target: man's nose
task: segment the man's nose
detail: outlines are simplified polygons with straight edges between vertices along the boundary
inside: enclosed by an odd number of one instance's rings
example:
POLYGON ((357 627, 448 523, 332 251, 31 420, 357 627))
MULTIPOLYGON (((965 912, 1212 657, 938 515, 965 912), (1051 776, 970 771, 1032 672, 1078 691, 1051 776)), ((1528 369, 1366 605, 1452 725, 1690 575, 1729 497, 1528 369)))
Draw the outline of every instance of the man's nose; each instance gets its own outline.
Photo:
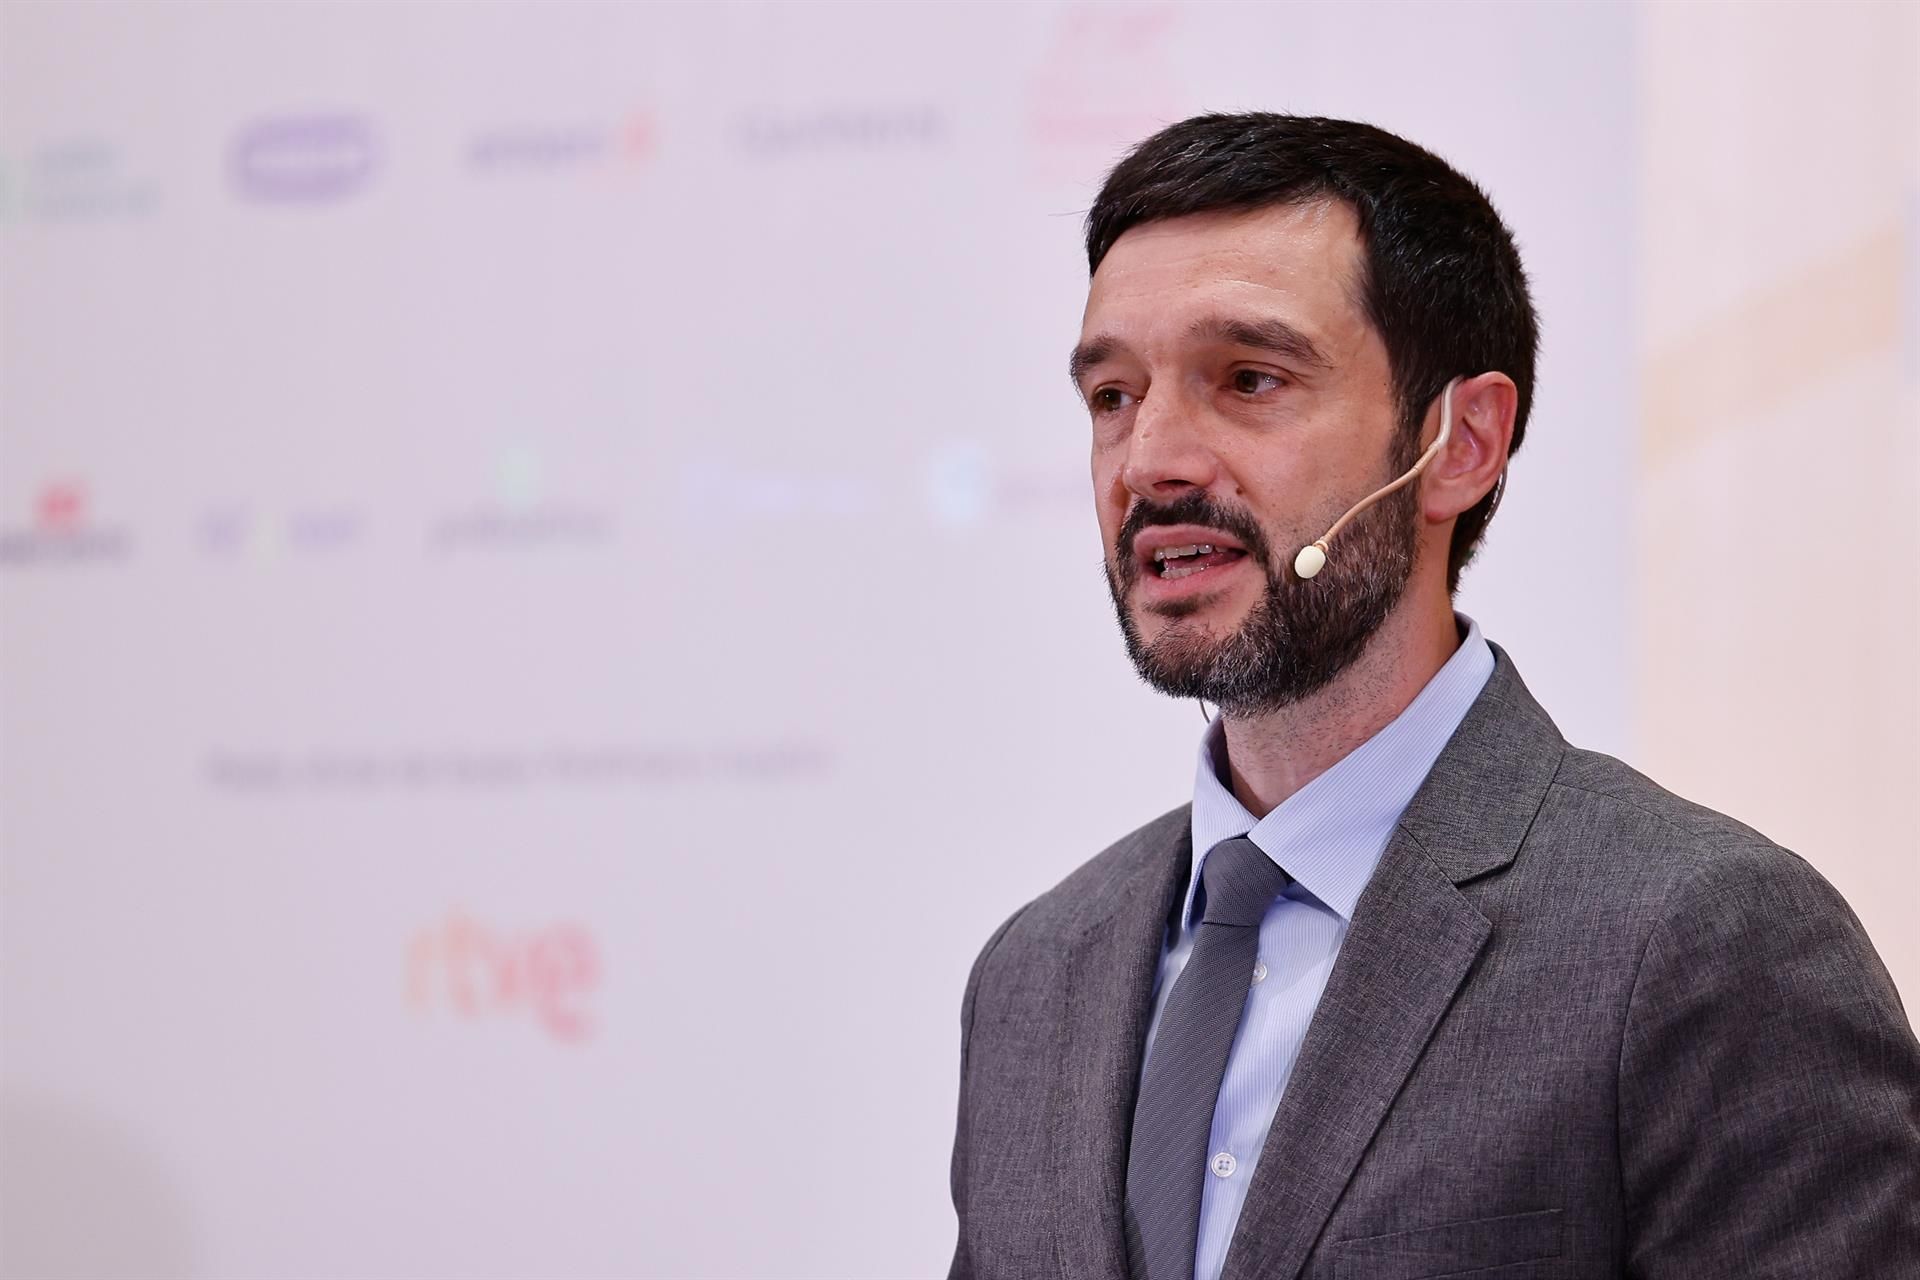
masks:
POLYGON ((1127 489, 1139 497, 1154 502, 1167 502, 1190 488, 1207 489, 1216 479, 1218 465, 1195 407, 1181 403, 1179 396, 1156 387, 1138 404, 1121 477, 1127 489))

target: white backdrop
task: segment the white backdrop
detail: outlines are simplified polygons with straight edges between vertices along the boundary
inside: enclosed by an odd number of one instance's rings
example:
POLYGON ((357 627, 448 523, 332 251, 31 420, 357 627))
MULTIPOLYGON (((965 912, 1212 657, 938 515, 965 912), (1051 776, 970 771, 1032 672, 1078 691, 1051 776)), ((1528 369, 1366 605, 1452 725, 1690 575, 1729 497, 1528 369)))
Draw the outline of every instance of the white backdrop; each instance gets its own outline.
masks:
POLYGON ((1482 181, 1519 234, 1546 325, 1536 421, 1462 606, 1507 648, 1573 740, 1628 755, 1635 204, 1632 11, 1609 5, 812 6, 12 3, 0 25, 0 855, 4 855, 4 1262, 8 1275, 259 1277, 906 1276, 942 1271, 952 1233, 945 1186, 963 975, 992 926, 1107 842, 1184 798, 1201 717, 1135 683, 1109 618, 1086 474, 1086 428, 1063 371, 1085 292, 1079 218, 1120 146, 1194 110, 1260 107, 1363 117, 1421 140, 1482 181))

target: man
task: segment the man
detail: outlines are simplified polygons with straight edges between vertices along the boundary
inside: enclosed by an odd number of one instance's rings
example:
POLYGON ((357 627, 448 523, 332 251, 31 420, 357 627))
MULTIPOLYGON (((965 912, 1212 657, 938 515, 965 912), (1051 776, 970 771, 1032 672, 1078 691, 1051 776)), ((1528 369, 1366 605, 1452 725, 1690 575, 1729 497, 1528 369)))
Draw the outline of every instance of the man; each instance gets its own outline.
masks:
POLYGON ((1155 688, 1219 705, 1202 747, 1193 802, 1129 834, 1002 925, 976 962, 964 994, 961 1097, 951 1182, 961 1229, 953 1276, 1282 1280, 1298 1277, 1920 1277, 1920 1052, 1889 977, 1845 904, 1807 864, 1734 821, 1675 798, 1613 759, 1568 747, 1507 658, 1450 606, 1528 422, 1537 326, 1513 238, 1476 186, 1422 149, 1364 124, 1255 114, 1193 118, 1148 139, 1112 172, 1087 220, 1091 289, 1071 371, 1091 417, 1093 479, 1113 601, 1130 656, 1155 688))

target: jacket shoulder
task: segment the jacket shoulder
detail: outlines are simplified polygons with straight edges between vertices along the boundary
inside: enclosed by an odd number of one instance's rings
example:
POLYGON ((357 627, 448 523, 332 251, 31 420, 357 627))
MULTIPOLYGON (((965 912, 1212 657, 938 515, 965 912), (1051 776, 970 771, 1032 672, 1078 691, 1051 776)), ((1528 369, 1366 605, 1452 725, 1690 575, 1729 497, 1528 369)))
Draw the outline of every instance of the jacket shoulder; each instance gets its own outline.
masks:
POLYGON ((1723 894, 1738 900, 1784 893, 1791 897, 1821 899, 1846 911, 1837 894, 1807 861, 1743 822, 1673 793, 1616 758, 1596 752, 1569 747, 1554 778, 1535 831, 1545 843, 1571 842, 1583 845, 1587 856, 1605 861, 1609 884, 1638 900, 1653 922, 1723 894))
POLYGON ((1778 849, 1766 836, 1729 816, 1675 794, 1617 758, 1598 752, 1569 746, 1552 783, 1554 789, 1605 802, 1617 812, 1618 820, 1630 825, 1647 824, 1667 829, 1672 835, 1706 847, 1716 847, 1759 844, 1778 849))

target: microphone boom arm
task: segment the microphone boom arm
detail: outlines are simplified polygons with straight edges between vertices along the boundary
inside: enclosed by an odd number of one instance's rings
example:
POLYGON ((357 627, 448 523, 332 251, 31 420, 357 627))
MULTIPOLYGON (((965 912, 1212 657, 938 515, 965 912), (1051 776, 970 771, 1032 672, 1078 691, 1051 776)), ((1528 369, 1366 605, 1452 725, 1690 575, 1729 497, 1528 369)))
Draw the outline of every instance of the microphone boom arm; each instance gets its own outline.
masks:
POLYGON ((1441 401, 1442 425, 1436 438, 1415 463, 1406 472, 1358 502, 1337 520, 1320 539, 1299 550, 1294 563, 1295 573, 1303 580, 1316 576, 1326 564, 1330 542, 1355 516, 1377 501, 1392 494, 1417 478, 1449 440, 1452 420, 1451 400, 1452 390, 1460 379, 1456 377, 1448 382, 1443 390, 1441 401))

